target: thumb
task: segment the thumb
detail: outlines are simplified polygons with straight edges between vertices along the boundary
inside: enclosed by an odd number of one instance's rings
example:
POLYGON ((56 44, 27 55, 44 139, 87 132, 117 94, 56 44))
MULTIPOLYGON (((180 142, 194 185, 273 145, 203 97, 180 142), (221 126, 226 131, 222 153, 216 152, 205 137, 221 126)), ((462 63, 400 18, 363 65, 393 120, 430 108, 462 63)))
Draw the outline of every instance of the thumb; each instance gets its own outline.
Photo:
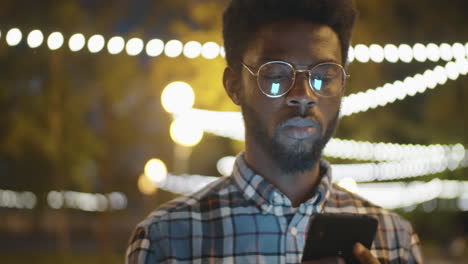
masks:
POLYGON ((360 243, 356 243, 353 248, 353 252, 354 256, 358 259, 361 264, 380 264, 378 260, 371 254, 371 252, 360 243))

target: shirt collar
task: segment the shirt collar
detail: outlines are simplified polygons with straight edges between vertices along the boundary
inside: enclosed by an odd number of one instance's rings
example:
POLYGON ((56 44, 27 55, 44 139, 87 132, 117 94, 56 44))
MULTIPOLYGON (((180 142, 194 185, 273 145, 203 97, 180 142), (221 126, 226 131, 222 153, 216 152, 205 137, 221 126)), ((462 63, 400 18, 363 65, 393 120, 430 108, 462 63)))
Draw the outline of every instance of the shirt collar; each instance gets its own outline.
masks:
POLYGON ((322 177, 314 196, 310 199, 303 203, 297 208, 293 208, 290 200, 280 191, 259 174, 257 174, 250 169, 244 159, 244 153, 241 153, 237 156, 232 176, 235 182, 238 186, 246 199, 254 202, 261 211, 267 213, 272 213, 278 215, 283 215, 292 214, 298 211, 308 215, 322 211, 324 205, 329 195, 331 186, 331 168, 328 162, 324 160, 320 160, 320 170, 322 173, 322 177))

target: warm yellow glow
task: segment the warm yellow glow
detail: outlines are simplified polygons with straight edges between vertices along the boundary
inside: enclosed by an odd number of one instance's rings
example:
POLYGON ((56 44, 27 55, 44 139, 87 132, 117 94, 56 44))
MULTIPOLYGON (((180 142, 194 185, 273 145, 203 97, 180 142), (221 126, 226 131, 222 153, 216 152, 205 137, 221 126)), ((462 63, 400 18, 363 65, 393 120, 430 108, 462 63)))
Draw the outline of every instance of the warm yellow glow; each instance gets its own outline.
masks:
POLYGON ((162 104, 165 110, 170 113, 179 113, 183 112, 192 108, 195 100, 195 95, 191 86, 184 82, 173 82, 166 86, 162 93, 161 98, 162 104))
POLYGON ((203 130, 199 123, 194 119, 189 116, 186 116, 175 119, 170 126, 170 136, 177 144, 185 146, 190 147, 197 145, 201 140, 203 136, 203 130))
POLYGON ((159 159, 150 159, 146 164, 144 169, 145 175, 150 180, 155 183, 163 182, 167 177, 167 168, 164 162, 159 159))
POLYGON ((357 184, 355 180, 349 177, 345 177, 347 178, 344 178, 338 182, 338 185, 347 190, 351 192, 356 193, 358 192, 358 188, 357 184))
POLYGON ((141 175, 138 179, 137 185, 140 192, 146 195, 151 195, 155 193, 156 193, 157 189, 156 185, 153 182, 143 175, 141 175))

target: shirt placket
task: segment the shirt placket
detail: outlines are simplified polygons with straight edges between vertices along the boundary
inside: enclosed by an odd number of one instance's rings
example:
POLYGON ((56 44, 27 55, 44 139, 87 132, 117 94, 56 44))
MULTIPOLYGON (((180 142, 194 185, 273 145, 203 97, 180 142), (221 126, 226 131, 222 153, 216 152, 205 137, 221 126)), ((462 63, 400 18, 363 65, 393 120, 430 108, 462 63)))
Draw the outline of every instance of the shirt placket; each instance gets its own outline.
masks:
POLYGON ((303 214, 299 211, 297 211, 287 228, 286 237, 286 264, 292 264, 301 263, 302 256, 305 243, 306 229, 309 219, 309 217, 303 214))

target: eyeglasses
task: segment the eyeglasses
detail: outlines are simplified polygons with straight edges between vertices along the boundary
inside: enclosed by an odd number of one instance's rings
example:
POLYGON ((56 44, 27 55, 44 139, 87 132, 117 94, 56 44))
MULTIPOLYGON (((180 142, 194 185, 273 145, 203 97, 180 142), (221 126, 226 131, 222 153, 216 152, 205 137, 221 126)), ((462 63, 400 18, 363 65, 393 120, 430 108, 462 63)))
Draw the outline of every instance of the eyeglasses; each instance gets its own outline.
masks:
POLYGON ((345 79, 350 76, 347 75, 345 69, 340 64, 327 62, 318 64, 311 68, 307 69, 297 69, 289 63, 282 61, 271 61, 264 64, 259 67, 256 74, 251 68, 252 67, 241 62, 244 67, 254 76, 257 77, 258 86, 262 93, 271 98, 278 98, 284 95, 290 91, 294 85, 297 72, 304 72, 308 75, 309 85, 314 92, 320 96, 327 97, 337 96, 343 93, 345 84, 345 79))

